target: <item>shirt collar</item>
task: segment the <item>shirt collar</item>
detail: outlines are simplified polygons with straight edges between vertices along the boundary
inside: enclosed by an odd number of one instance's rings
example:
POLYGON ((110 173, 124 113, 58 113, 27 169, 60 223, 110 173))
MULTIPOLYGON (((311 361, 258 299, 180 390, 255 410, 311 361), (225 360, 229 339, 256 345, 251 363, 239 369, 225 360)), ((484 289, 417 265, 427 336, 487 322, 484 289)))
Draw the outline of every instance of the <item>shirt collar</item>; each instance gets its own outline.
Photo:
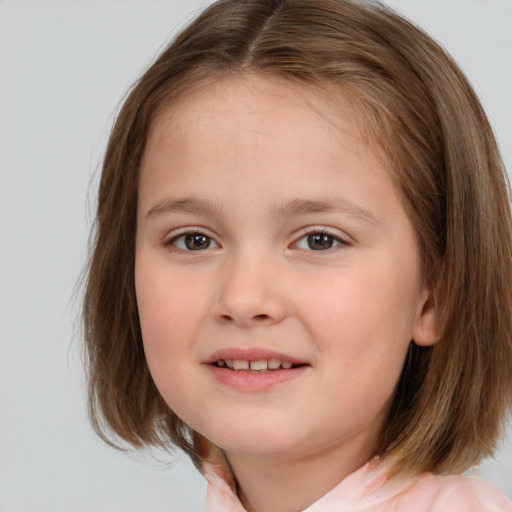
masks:
MULTIPOLYGON (((348 476, 334 488, 302 512, 326 512, 334 509, 339 510, 352 510, 369 507, 390 499, 405 489, 408 485, 407 479, 395 478, 388 480, 388 464, 378 458, 374 458, 365 465, 348 476)), ((226 478, 226 464, 217 464, 205 463, 203 467, 203 474, 208 482, 205 512, 246 512, 238 498, 231 478, 226 478)))

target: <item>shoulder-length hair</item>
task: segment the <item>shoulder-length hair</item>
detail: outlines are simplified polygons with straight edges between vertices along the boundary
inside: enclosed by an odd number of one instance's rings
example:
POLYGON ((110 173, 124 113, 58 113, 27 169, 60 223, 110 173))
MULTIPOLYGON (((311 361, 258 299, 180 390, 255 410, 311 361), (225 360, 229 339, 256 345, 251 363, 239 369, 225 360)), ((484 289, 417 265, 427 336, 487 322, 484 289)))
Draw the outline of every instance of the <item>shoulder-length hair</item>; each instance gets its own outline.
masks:
POLYGON ((165 404, 152 381, 144 355, 134 285, 134 267, 138 174, 150 124, 164 107, 219 76, 253 73, 275 76, 321 89, 347 91, 354 98, 364 132, 385 154, 399 193, 417 234, 425 280, 434 287, 440 341, 432 347, 411 346, 380 438, 379 453, 392 459, 396 471, 461 472, 492 452, 506 413, 512 402, 512 235, 507 178, 490 125, 479 102, 465 76, 440 46, 415 26, 381 4, 343 0, 224 0, 215 2, 178 35, 134 85, 115 122, 104 159, 83 311, 84 331, 88 360, 90 418, 99 434, 108 442, 112 433, 134 446, 176 444, 187 452, 199 468, 205 453, 205 440, 181 421, 165 404))

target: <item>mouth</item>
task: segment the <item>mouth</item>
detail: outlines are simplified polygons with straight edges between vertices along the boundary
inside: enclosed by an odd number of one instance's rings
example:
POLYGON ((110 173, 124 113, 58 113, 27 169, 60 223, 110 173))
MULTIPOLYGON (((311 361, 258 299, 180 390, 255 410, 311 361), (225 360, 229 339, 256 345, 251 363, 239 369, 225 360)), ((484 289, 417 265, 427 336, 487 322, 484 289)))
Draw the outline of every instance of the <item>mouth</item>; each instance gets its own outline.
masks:
POLYGON ((288 370, 301 367, 307 365, 302 363, 294 363, 288 360, 281 360, 273 358, 269 359, 245 360, 241 359, 219 359, 213 362, 213 366, 237 372, 243 371, 251 373, 267 373, 282 370, 288 370))
POLYGON ((289 355, 261 348, 228 348, 216 352, 204 361, 214 379, 226 386, 244 392, 263 392, 303 375, 311 367, 309 363, 289 355))

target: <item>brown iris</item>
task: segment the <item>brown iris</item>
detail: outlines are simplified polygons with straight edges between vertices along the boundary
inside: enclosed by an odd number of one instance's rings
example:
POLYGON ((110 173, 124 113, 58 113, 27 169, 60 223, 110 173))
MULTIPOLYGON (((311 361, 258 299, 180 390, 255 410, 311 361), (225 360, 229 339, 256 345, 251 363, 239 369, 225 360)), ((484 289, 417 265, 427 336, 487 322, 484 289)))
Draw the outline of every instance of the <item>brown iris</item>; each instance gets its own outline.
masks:
POLYGON ((185 245, 190 251, 207 249, 211 243, 211 238, 203 234, 197 233, 193 233, 191 234, 187 234, 184 239, 185 245))
POLYGON ((317 250, 324 250, 332 248, 334 241, 333 236, 323 233, 316 233, 308 235, 307 240, 308 245, 310 249, 317 250))

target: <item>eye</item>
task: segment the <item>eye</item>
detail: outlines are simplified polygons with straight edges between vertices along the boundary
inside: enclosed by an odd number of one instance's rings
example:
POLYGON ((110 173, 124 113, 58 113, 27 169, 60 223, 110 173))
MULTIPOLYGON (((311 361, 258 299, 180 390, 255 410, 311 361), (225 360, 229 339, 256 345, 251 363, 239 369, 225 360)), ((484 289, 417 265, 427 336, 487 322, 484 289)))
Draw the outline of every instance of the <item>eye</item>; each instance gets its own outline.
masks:
POLYGON ((312 232, 301 238, 294 244, 295 248, 316 251, 325 251, 341 245, 346 245, 347 243, 340 238, 324 231, 315 231, 317 232, 312 232))
POLYGON ((199 251, 211 248, 218 248, 219 246, 212 238, 205 234, 200 232, 194 232, 192 233, 183 233, 170 239, 165 245, 171 245, 183 251, 199 251))

